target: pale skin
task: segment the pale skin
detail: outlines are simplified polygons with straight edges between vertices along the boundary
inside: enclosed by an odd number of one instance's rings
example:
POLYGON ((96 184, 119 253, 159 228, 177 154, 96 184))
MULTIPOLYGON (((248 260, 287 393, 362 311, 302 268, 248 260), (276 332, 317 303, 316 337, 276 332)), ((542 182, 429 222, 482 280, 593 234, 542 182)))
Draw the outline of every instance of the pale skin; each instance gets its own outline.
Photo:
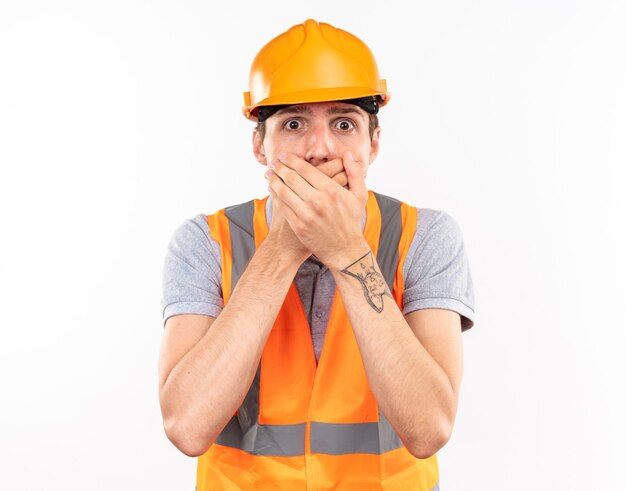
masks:
POLYGON ((160 400, 166 434, 181 451, 190 456, 200 455, 206 451, 242 402, 253 379, 268 335, 289 287, 300 265, 312 253, 332 272, 355 334, 370 386, 380 407, 409 451, 418 458, 427 458, 443 447, 451 436, 457 409, 463 369, 463 354, 459 313, 442 309, 421 309, 404 316, 380 280, 380 269, 361 231, 361 221, 367 197, 365 182, 367 166, 377 158, 379 146, 380 127, 369 137, 366 112, 354 105, 338 102, 301 104, 281 111, 267 119, 265 139, 253 131, 253 148, 256 159, 271 169, 265 174, 272 199, 272 218, 269 235, 253 256, 229 302, 217 318, 198 315, 171 316, 166 323, 159 364, 160 400))

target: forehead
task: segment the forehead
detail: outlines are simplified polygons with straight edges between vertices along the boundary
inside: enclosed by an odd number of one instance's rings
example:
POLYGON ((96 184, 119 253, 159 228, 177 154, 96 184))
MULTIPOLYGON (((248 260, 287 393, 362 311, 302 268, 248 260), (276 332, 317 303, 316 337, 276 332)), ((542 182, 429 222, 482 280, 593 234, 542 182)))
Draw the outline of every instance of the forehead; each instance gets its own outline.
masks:
POLYGON ((363 118, 367 118, 367 113, 362 109, 354 104, 346 103, 338 101, 333 101, 331 102, 322 102, 295 104, 277 111, 273 116, 278 116, 290 114, 301 114, 313 116, 320 115, 351 114, 357 115, 363 118))

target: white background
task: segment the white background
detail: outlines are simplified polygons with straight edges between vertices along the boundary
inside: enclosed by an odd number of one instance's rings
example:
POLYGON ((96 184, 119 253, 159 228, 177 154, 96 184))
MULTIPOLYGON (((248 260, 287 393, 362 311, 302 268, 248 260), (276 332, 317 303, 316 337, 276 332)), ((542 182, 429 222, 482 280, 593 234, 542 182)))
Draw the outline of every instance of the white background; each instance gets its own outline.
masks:
POLYGON ((381 154, 368 173, 368 186, 418 206, 447 210, 459 223, 465 238, 476 294, 477 324, 464 335, 465 368, 460 405, 452 440, 438 453, 442 491, 626 490, 624 399, 625 294, 624 169, 626 162, 626 8, 622 1, 564 1, 312 2, 233 2, 183 1, 33 2, 1 0, 0 7, 0 316, 0 490, 194 490, 196 463, 171 445, 163 433, 157 393, 157 357, 162 334, 161 277, 165 248, 173 231, 187 218, 267 194, 262 168, 251 156, 251 123, 240 114, 250 63, 260 47, 276 35, 310 17, 346 29, 367 41, 394 96, 381 113, 381 154))

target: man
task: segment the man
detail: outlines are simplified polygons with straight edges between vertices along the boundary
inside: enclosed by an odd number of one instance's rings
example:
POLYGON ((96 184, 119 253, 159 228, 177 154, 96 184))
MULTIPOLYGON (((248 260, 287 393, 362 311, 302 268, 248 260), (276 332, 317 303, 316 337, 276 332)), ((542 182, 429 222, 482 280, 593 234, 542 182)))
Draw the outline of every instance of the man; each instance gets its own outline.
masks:
POLYGON ((166 435, 184 454, 198 457, 197 489, 252 489, 431 490, 440 488, 436 453, 450 438, 456 414, 463 368, 461 333, 473 326, 473 294, 471 277, 459 227, 446 212, 411 206, 365 188, 366 167, 376 159, 379 147, 378 109, 390 100, 384 80, 380 80, 374 57, 362 41, 347 32, 310 19, 275 38, 260 51, 252 64, 250 92, 244 93, 246 117, 258 123, 252 135, 255 159, 267 167, 268 196, 187 220, 173 235, 165 261, 163 302, 165 327, 160 363, 160 399, 166 435))

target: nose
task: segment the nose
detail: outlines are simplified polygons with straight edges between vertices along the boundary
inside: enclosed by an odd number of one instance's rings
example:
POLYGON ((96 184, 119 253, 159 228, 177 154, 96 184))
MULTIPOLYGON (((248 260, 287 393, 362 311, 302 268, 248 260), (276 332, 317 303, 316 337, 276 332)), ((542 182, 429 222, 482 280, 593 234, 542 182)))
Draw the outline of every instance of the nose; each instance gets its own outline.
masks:
POLYGON ((327 129, 325 125, 317 125, 308 132, 308 140, 306 143, 307 146, 305 156, 305 160, 312 165, 316 166, 332 159, 333 158, 335 144, 331 132, 327 129))

